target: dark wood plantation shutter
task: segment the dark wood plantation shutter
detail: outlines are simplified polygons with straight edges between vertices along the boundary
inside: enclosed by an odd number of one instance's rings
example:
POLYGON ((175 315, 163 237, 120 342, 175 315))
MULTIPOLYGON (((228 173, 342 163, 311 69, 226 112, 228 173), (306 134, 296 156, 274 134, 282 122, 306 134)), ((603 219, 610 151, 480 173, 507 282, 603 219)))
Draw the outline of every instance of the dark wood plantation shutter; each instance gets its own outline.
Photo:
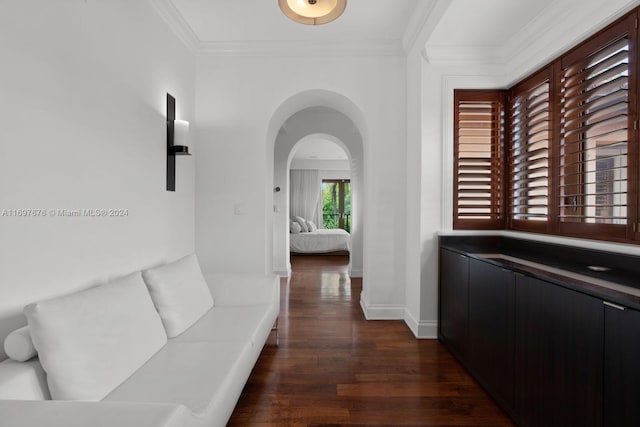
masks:
POLYGON ((616 238, 627 238, 627 222, 629 202, 629 165, 630 119, 631 102, 629 89, 632 84, 631 49, 630 29, 634 24, 628 19, 585 43, 561 59, 561 121, 559 155, 559 229, 561 233, 584 235, 592 234, 616 238))
POLYGON ((503 168, 505 91, 455 90, 454 95, 454 215, 453 223, 454 228, 461 229, 467 228, 482 229, 502 228, 504 224, 503 203, 503 168))
POLYGON ((552 68, 548 68, 530 78, 513 89, 509 101, 510 121, 509 175, 510 186, 509 205, 511 228, 532 231, 546 231, 549 214, 549 206, 550 148, 552 136, 552 128, 550 92, 552 77, 552 68))

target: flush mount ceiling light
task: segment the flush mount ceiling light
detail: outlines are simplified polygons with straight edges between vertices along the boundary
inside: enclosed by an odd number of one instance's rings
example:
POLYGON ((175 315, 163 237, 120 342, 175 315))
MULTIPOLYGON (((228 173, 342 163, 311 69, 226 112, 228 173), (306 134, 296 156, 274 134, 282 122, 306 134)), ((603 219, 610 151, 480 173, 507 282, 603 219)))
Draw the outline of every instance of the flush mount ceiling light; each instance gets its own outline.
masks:
POLYGON ((330 22, 338 18, 344 11, 346 7, 346 0, 278 0, 280 8, 287 17, 297 22, 309 25, 318 25, 330 22))

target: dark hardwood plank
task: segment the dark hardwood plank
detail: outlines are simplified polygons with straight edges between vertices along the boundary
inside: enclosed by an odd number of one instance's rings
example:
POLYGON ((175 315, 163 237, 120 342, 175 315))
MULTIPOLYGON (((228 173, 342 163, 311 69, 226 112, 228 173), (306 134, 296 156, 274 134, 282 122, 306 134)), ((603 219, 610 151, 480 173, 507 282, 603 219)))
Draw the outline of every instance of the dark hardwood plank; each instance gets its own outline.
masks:
POLYGON ((276 425, 307 426, 353 425, 422 426, 513 426, 512 421, 496 405, 444 347, 437 340, 416 340, 403 321, 365 321, 359 305, 362 284, 360 279, 350 279, 347 274, 348 258, 338 256, 292 257, 293 274, 290 280, 281 281, 281 312, 279 322, 279 346, 275 346, 274 337, 266 344, 228 424, 232 426, 272 426, 276 425))

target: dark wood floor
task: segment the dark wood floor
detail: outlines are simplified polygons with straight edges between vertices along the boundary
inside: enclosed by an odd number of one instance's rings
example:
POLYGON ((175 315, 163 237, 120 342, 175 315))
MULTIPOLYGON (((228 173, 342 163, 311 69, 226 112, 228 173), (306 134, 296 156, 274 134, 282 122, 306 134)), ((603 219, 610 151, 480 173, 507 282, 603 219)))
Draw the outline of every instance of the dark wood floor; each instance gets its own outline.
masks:
POLYGON ((241 396, 229 424, 237 426, 261 426, 272 425, 289 426, 367 425, 408 426, 513 426, 512 422, 483 391, 441 344, 434 340, 417 340, 402 321, 366 321, 359 306, 361 279, 349 279, 347 272, 348 257, 340 256, 315 257, 304 256, 292 258, 293 274, 289 281, 281 279, 281 311, 279 323, 279 346, 275 346, 273 336, 265 347, 241 396))

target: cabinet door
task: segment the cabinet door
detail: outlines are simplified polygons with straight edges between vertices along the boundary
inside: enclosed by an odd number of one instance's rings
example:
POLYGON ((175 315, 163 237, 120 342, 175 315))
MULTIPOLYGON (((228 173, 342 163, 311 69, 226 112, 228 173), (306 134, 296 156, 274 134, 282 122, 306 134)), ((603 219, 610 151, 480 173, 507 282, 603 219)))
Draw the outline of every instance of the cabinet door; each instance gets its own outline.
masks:
POLYGON ((440 277, 439 300, 439 337, 457 357, 465 361, 467 356, 468 338, 468 273, 469 257, 444 249, 440 250, 440 277))
POLYGON ((516 390, 516 403, 519 425, 526 426, 582 426, 602 426, 602 393, 604 306, 600 300, 559 286, 526 276, 516 275, 516 371, 518 375, 516 390))
POLYGON ((515 337, 514 333, 515 313, 515 276, 513 272, 482 261, 471 259, 469 269, 469 364, 474 374, 479 381, 489 392, 508 412, 513 413, 514 405, 514 355, 515 337))
POLYGON ((640 391, 640 312, 628 308, 621 309, 610 306, 605 306, 605 346, 604 369, 604 426, 612 427, 638 426, 640 422, 640 406, 638 402, 638 395, 640 391))

